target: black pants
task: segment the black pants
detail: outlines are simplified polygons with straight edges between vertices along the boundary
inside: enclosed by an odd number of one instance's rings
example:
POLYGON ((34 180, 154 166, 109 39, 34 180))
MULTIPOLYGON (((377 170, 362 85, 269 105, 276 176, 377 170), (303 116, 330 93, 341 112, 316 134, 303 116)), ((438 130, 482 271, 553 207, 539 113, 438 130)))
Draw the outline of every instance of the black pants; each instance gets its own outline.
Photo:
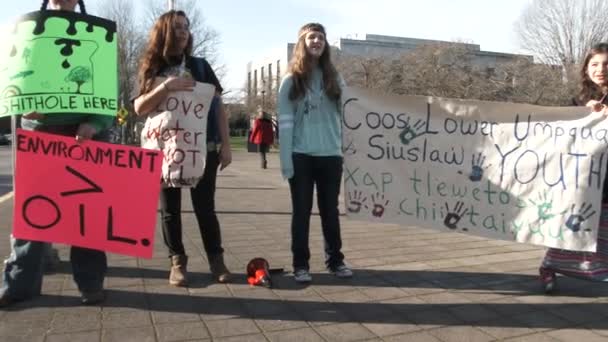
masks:
POLYGON ((258 146, 259 154, 260 152, 261 164, 262 168, 266 168, 267 164, 267 153, 269 149, 269 145, 267 144, 259 144, 258 146))
POLYGON ((342 157, 336 156, 316 157, 303 154, 293 153, 294 176, 289 180, 293 211, 291 224, 293 263, 294 269, 309 269, 310 252, 309 247, 309 231, 314 189, 315 184, 317 189, 317 199, 324 239, 324 245, 326 261, 326 267, 333 269, 343 264, 344 256, 341 252, 342 243, 341 241, 338 202, 342 172, 342 157))
MULTIPOLYGON (((215 199, 216 181, 219 162, 219 154, 215 151, 207 152, 206 161, 203 177, 196 186, 190 189, 192 204, 207 255, 212 256, 222 254, 220 226, 215 211, 215 199)), ((182 238, 181 203, 181 188, 163 188, 160 194, 160 198, 162 225, 162 229, 164 241, 169 251, 169 256, 185 254, 182 238)))

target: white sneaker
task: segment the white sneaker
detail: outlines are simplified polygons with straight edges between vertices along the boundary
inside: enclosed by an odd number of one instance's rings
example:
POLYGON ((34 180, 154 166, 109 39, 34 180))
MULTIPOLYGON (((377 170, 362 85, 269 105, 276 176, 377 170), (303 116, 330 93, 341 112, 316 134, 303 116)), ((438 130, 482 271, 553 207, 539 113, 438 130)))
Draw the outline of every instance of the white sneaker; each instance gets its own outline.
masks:
POLYGON ((353 272, 349 267, 344 264, 337 266, 334 270, 330 270, 330 272, 339 278, 350 278, 353 276, 353 272))
POLYGON ((301 283, 309 283, 312 281, 312 277, 307 269, 298 269, 294 271, 294 278, 296 282, 301 283))

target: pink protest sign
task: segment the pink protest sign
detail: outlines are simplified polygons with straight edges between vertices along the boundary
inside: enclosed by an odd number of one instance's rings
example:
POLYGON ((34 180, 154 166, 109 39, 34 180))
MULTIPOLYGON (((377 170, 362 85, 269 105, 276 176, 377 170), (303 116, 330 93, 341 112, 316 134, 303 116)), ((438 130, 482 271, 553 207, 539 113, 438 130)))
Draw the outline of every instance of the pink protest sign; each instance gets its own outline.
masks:
POLYGON ((153 253, 153 243, 156 221, 156 212, 159 194, 162 153, 158 151, 91 141, 76 143, 75 138, 21 130, 17 130, 14 222, 13 235, 18 238, 37 241, 56 242, 122 254, 150 258, 153 253))

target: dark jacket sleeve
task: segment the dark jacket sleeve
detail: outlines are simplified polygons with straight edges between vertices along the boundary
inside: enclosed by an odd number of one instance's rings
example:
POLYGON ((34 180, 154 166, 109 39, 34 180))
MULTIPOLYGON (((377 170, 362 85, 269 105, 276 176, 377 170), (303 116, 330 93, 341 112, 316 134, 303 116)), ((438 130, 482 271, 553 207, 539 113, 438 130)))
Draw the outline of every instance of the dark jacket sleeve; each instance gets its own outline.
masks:
POLYGON ((215 85, 216 89, 217 92, 221 94, 223 91, 223 89, 215 73, 209 63, 204 59, 202 59, 205 72, 205 73, 207 80, 206 82, 215 85))
POLYGON ((221 94, 224 91, 215 73, 209 63, 203 58, 195 57, 191 57, 191 68, 194 72, 193 76, 196 80, 200 82, 212 84, 216 87, 216 91, 221 94))

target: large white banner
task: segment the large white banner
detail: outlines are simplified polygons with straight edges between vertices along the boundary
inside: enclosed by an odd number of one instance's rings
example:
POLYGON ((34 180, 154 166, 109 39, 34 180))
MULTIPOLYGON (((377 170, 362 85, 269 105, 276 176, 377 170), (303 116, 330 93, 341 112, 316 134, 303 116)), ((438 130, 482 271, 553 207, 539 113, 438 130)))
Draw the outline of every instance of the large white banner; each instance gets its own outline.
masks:
POLYGON ((397 96, 377 94, 354 88, 346 88, 344 96, 343 147, 345 159, 344 183, 346 212, 352 218, 469 233, 475 235, 580 251, 595 251, 601 205, 602 187, 608 159, 608 121, 601 114, 591 113, 585 107, 550 107, 477 101, 449 100, 416 96, 397 96))

